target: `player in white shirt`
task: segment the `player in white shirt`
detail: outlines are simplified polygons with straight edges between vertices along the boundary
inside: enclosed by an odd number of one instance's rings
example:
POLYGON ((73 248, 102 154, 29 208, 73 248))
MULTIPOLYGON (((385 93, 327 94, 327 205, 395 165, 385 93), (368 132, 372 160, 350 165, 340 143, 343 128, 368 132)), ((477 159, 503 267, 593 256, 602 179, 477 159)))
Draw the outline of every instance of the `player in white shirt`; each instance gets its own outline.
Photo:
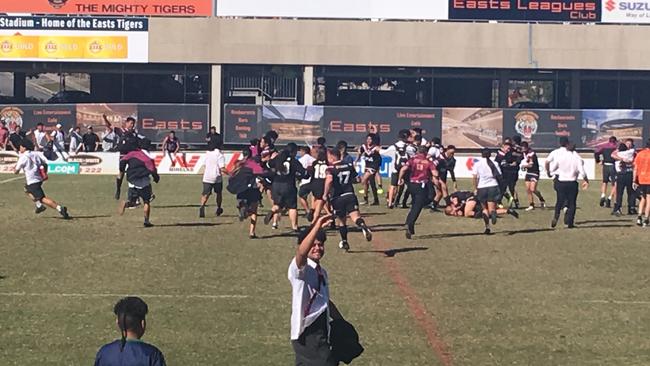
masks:
MULTIPOLYGON (((313 219, 314 213, 314 203, 312 198, 311 209, 307 199, 311 191, 311 175, 306 179, 301 179, 299 186, 298 193, 299 201, 301 205, 305 210, 306 214, 306 218, 310 223, 313 219)), ((306 146, 304 146, 299 149, 302 155, 298 160, 305 170, 311 170, 313 162, 317 159, 311 154, 317 152, 320 148, 315 146, 313 150, 306 146)))
POLYGON ((205 168, 202 183, 203 181, 203 190, 200 201, 201 205, 199 211, 199 217, 204 218, 205 216, 205 207, 212 192, 215 191, 217 208, 215 213, 218 217, 223 213, 222 204, 223 194, 222 196, 223 186, 223 182, 222 175, 226 166, 225 157, 220 150, 220 144, 216 142, 210 142, 208 146, 209 151, 206 152, 205 163, 205 168))
POLYGON ((76 126, 78 127, 72 128, 69 130, 70 136, 70 141, 68 153, 73 155, 77 154, 83 147, 83 143, 82 142, 83 138, 80 132, 80 127, 76 126))
POLYGON ((46 210, 46 206, 57 210, 64 219, 70 219, 66 207, 60 205, 52 199, 46 196, 42 188, 43 181, 47 179, 47 161, 41 153, 34 152, 34 143, 24 138, 20 146, 20 153, 18 161, 14 169, 14 173, 18 174, 23 170, 26 179, 25 192, 35 204, 36 208, 34 213, 38 214, 46 210))

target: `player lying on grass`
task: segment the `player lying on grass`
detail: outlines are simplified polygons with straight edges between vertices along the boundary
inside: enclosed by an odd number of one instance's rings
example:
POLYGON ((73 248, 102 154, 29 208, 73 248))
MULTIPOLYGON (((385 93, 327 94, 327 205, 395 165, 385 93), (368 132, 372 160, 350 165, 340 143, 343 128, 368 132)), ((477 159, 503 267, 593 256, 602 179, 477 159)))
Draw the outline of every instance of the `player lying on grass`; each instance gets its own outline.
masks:
MULTIPOLYGON (((454 216, 472 218, 482 218, 482 208, 473 192, 467 191, 458 191, 453 193, 449 197, 449 204, 444 211, 447 216, 454 216)), ((496 213, 500 215, 510 214, 516 218, 520 215, 513 209, 497 208, 496 213)))

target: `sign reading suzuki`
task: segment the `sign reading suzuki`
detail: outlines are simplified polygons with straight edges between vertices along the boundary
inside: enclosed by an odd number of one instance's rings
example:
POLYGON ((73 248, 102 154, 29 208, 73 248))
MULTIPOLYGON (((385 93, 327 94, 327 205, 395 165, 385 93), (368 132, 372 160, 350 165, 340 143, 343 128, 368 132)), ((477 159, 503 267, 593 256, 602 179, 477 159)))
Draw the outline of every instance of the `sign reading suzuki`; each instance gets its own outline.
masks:
POLYGON ((609 23, 650 23, 650 1, 630 1, 608 0, 602 0, 602 22, 609 23))

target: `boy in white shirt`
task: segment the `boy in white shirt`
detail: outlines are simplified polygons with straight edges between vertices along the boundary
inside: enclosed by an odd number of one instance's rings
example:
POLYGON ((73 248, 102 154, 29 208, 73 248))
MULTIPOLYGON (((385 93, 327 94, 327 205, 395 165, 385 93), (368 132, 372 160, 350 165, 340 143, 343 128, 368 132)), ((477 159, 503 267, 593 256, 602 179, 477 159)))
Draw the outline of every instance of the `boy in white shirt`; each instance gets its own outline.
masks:
POLYGON ((18 174, 23 170, 26 178, 25 192, 35 204, 36 208, 34 213, 38 214, 46 210, 46 206, 57 210, 64 219, 70 219, 66 207, 59 204, 45 195, 42 186, 43 181, 47 179, 47 160, 39 153, 34 152, 34 143, 24 138, 20 146, 20 155, 17 163, 14 169, 14 173, 18 174))
POLYGON ((222 192, 223 188, 222 171, 225 167, 225 157, 219 149, 221 144, 215 141, 211 141, 208 146, 209 151, 206 152, 205 167, 203 178, 203 190, 200 201, 199 218, 205 218, 205 207, 212 192, 216 193, 216 205, 217 203, 216 215, 219 216, 223 213, 222 204, 222 192))

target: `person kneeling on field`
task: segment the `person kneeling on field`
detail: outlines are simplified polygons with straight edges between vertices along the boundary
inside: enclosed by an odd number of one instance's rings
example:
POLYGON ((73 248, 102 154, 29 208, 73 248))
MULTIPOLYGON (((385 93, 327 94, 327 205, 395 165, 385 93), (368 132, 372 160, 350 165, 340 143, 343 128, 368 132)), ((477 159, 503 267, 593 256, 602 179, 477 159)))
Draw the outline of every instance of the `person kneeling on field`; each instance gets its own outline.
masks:
POLYGON ((14 174, 19 174, 21 170, 24 171, 26 180, 25 192, 35 204, 36 208, 34 213, 38 214, 46 210, 46 206, 57 210, 64 219, 70 219, 66 207, 58 204, 58 203, 46 196, 42 188, 42 184, 47 178, 47 161, 41 153, 34 152, 34 144, 30 141, 24 138, 20 143, 19 151, 20 155, 17 163, 14 169, 14 174))
POLYGON ((125 173, 127 177, 127 181, 129 185, 129 196, 127 201, 122 201, 117 212, 122 216, 127 205, 132 206, 136 205, 138 199, 142 199, 144 212, 144 227, 151 227, 154 225, 149 221, 150 215, 150 202, 152 198, 152 189, 150 180, 150 176, 153 177, 154 182, 158 183, 160 179, 154 161, 140 149, 138 148, 136 143, 129 146, 129 152, 120 159, 119 168, 120 172, 116 182, 117 186, 116 198, 119 198, 120 189, 125 173))
POLYGON ((158 348, 141 340, 146 330, 146 316, 148 312, 148 306, 143 300, 137 297, 125 297, 118 302, 114 307, 114 313, 117 318, 116 322, 121 334, 121 340, 116 340, 101 347, 97 353, 94 365, 99 366, 128 365, 136 365, 165 366, 166 364, 163 354, 158 348))

